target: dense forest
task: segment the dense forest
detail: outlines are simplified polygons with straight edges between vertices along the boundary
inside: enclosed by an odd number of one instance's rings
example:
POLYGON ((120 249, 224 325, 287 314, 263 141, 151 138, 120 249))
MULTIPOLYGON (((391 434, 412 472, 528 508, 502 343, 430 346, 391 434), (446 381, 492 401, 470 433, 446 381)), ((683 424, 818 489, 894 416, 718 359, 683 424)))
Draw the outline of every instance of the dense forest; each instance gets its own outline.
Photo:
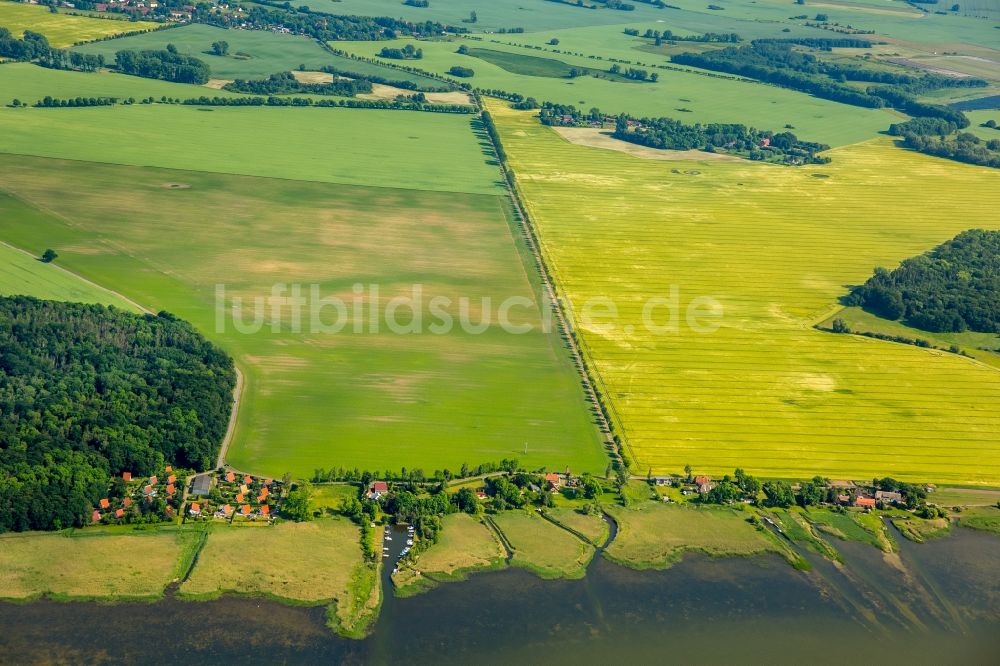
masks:
POLYGON ((208 65, 197 58, 180 54, 172 44, 168 44, 166 50, 121 50, 116 53, 116 66, 119 71, 130 75, 181 83, 203 84, 208 81, 210 73, 208 65))
POLYGON ((893 320, 903 320, 910 326, 932 332, 959 332, 967 330, 1000 334, 1000 231, 969 230, 926 254, 906 260, 893 272, 880 267, 863 285, 855 288, 846 300, 847 304, 861 306, 879 316, 893 320))
POLYGON ((131 314, 102 306, 42 301, 27 297, 0 298, 0 531, 58 528, 84 524, 97 501, 106 495, 111 477, 126 471, 145 476, 167 464, 204 470, 212 465, 228 424, 235 378, 232 360, 187 324, 164 312, 157 316, 131 314))
POLYGON ((297 80, 291 72, 280 72, 263 79, 250 80, 238 79, 225 85, 224 89, 237 92, 259 95, 275 95, 296 93, 353 97, 359 93, 369 93, 373 90, 371 83, 364 80, 344 79, 336 78, 330 83, 303 83, 297 80))

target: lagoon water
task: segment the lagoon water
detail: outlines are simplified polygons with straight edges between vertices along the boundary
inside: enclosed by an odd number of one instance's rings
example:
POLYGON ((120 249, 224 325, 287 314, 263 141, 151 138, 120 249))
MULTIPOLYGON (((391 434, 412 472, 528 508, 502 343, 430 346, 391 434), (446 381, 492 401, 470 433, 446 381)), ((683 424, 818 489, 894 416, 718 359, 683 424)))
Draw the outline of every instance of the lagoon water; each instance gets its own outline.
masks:
POLYGON ((712 559, 691 555, 667 571, 634 571, 597 559, 585 580, 544 581, 517 569, 480 574, 409 599, 387 599, 373 635, 363 642, 340 639, 326 628, 324 610, 286 606, 265 600, 230 598, 193 604, 168 598, 160 602, 110 605, 41 601, 23 605, 0 604, 0 663, 156 663, 210 664, 238 660, 243 663, 406 664, 497 663, 602 664, 631 660, 700 663, 825 663, 1000 664, 1000 541, 994 536, 959 528, 951 537, 919 545, 902 540, 898 561, 864 544, 838 543, 846 562, 844 568, 812 556, 813 572, 798 572, 776 557, 712 559))

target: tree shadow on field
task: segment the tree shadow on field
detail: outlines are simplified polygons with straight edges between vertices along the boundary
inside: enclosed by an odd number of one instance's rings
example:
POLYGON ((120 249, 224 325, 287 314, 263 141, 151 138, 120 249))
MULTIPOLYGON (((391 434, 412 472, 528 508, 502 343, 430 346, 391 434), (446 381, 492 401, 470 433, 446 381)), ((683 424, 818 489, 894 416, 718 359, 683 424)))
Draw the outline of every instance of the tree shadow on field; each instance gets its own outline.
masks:
MULTIPOLYGON (((481 119, 477 116, 470 121, 470 126, 479 145, 481 152, 486 159, 486 163, 491 166, 498 167, 500 166, 492 143, 481 119)), ((499 181, 497 182, 502 185, 503 183, 499 181)))

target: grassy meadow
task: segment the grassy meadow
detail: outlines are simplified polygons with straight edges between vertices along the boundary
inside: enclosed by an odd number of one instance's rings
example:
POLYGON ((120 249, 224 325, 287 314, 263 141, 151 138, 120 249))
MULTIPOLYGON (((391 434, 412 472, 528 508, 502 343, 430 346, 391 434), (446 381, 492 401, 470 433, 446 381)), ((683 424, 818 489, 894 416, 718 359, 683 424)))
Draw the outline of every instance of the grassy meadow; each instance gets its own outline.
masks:
POLYGON ((518 511, 505 511, 491 517, 515 550, 510 564, 527 569, 545 579, 560 578, 582 578, 595 552, 593 545, 584 542, 568 531, 546 520, 534 512, 518 511))
POLYGON ((167 585, 182 575, 201 535, 194 531, 160 529, 147 532, 100 528, 71 533, 13 533, 0 535, 0 599, 27 600, 42 596, 60 599, 88 599, 121 600, 158 598, 167 585))
POLYGON ((51 13, 48 7, 4 1, 0 1, 0 26, 9 29, 13 36, 20 38, 26 29, 43 34, 54 48, 64 48, 80 42, 84 42, 133 31, 159 29, 162 25, 154 22, 140 21, 136 22, 95 18, 59 13, 51 13))
POLYGON ((599 546, 604 544, 608 537, 609 529, 608 525, 599 514, 585 514, 577 511, 575 507, 557 507, 546 510, 546 515, 562 525, 582 535, 593 544, 599 546))
POLYGON ((573 310, 578 333, 636 469, 678 473, 688 463, 697 470, 720 475, 740 466, 760 476, 870 478, 874 475, 957 483, 1000 483, 1000 419, 994 407, 1000 397, 1000 375, 995 368, 945 352, 817 331, 811 327, 839 309, 838 299, 880 265, 888 267, 931 248, 969 227, 1000 227, 1000 173, 903 151, 884 138, 832 151, 830 165, 789 168, 744 162, 662 162, 572 145, 525 113, 491 102, 504 145, 562 296, 573 310), (685 313, 704 296, 721 305, 721 318, 703 317, 690 325, 685 313), (584 323, 585 307, 601 298, 612 299, 619 317, 609 318, 601 301, 584 323), (650 298, 668 299, 649 311, 649 327, 642 314, 650 298), (668 317, 670 309, 679 314, 676 326, 668 317), (699 322, 718 330, 700 333, 699 322))
POLYGON ((442 530, 440 540, 418 555, 415 561, 401 568, 393 579, 398 595, 407 596, 434 586, 437 582, 449 580, 462 580, 472 571, 502 568, 505 564, 504 560, 505 554, 502 546, 491 530, 478 519, 463 513, 445 515, 442 519, 442 530))
MULTIPOLYGON (((355 466, 372 470, 411 468, 437 469, 515 457, 532 466, 601 471, 607 462, 576 374, 558 335, 541 331, 538 305, 511 310, 514 323, 533 323, 534 332, 513 336, 493 324, 479 335, 456 329, 448 334, 396 335, 384 325, 356 333, 352 322, 337 334, 311 329, 312 310, 304 307, 301 331, 295 331, 288 306, 257 333, 240 333, 228 316, 217 331, 216 285, 226 285, 226 300, 269 296, 274 283, 301 284, 304 297, 315 283, 321 297, 354 298, 353 285, 379 285, 380 294, 363 296, 384 306, 391 297, 412 295, 412 284, 423 285, 425 323, 433 323, 427 304, 434 295, 450 298, 457 323, 459 298, 470 298, 470 322, 481 321, 472 308, 489 296, 496 304, 511 296, 535 300, 534 275, 527 273, 502 200, 498 197, 304 182, 2 155, 3 188, 38 210, 29 216, 4 216, 0 222, 0 238, 36 254, 53 246, 60 265, 120 292, 151 310, 167 310, 187 320, 233 355, 247 379, 237 429, 226 461, 240 469, 278 477, 287 472, 308 478, 317 467, 355 466)), ((435 155, 424 155, 422 168, 444 185, 433 169, 435 155)), ((331 326, 337 313, 327 307, 320 321, 331 326)))
POLYGON ((646 502, 630 508, 613 505, 605 508, 618 523, 619 531, 616 538, 603 553, 612 561, 634 569, 665 569, 678 562, 685 552, 699 552, 712 556, 732 556, 751 555, 779 550, 766 535, 746 521, 751 514, 720 508, 690 508, 669 504, 646 502))
MULTIPOLYGON (((582 108, 597 107, 608 113, 628 112, 634 115, 667 116, 690 123, 735 122, 780 131, 787 123, 801 138, 841 146, 871 138, 894 122, 894 116, 883 110, 868 110, 824 100, 790 90, 725 76, 710 76, 688 68, 655 70, 660 74, 658 82, 634 83, 582 76, 572 79, 551 77, 567 65, 607 70, 612 63, 585 57, 594 54, 607 58, 616 57, 646 63, 666 64, 666 58, 654 59, 643 53, 602 49, 599 41, 591 47, 581 43, 581 56, 560 48, 561 53, 525 49, 502 42, 508 41, 523 42, 524 35, 497 35, 498 43, 467 40, 419 42, 424 55, 417 65, 424 70, 444 73, 454 65, 473 68, 475 76, 468 81, 476 87, 512 91, 544 101, 572 104, 582 108), (462 43, 469 47, 505 52, 522 57, 518 64, 521 71, 535 71, 537 75, 519 74, 481 58, 455 53, 462 43)), ((334 42, 333 47, 373 58, 383 46, 401 46, 413 40, 398 40, 390 42, 334 42)), ((621 33, 621 25, 601 29, 617 38, 631 39, 621 33)))
POLYGON ((254 525, 243 527, 226 526, 212 529, 189 577, 180 587, 179 593, 182 597, 201 599, 214 598, 228 592, 251 595, 262 595, 293 602, 320 604, 335 601, 340 605, 350 606, 349 589, 353 571, 363 565, 359 528, 345 519, 326 519, 305 523, 281 523, 271 527, 254 525))

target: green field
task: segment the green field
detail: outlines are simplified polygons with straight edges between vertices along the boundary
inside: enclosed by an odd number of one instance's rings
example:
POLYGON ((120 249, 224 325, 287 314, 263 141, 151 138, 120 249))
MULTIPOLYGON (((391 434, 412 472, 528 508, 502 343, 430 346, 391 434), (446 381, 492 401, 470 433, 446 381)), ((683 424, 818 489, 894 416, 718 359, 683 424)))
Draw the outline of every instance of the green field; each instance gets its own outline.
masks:
POLYGON ((290 601, 314 604, 336 602, 345 608, 351 605, 348 595, 351 577, 355 568, 364 566, 360 544, 360 529, 343 518, 319 520, 307 523, 283 523, 273 526, 217 527, 211 530, 194 568, 179 590, 182 596, 192 598, 214 598, 228 592, 250 595, 263 595, 290 601))
POLYGON ((546 515, 562 525, 582 535, 593 544, 597 546, 603 546, 608 537, 609 528, 602 516, 596 513, 592 514, 585 514, 572 507, 556 507, 546 510, 546 515))
MULTIPOLYGON (((569 53, 541 52, 501 43, 482 43, 471 40, 420 42, 424 55, 418 67, 442 74, 455 65, 473 68, 475 75, 470 81, 477 88, 500 89, 534 97, 538 100, 572 104, 585 109, 595 106, 608 113, 628 113, 640 116, 669 116, 687 122, 735 122, 778 131, 791 124, 797 135, 805 139, 836 145, 853 143, 873 137, 898 118, 886 111, 863 109, 820 99, 790 90, 725 76, 710 76, 688 68, 684 71, 661 69, 657 83, 625 82, 587 76, 562 79, 551 78, 559 62, 572 66, 607 70, 612 63, 569 53), (455 53, 462 42, 471 48, 483 48, 545 59, 545 75, 518 74, 480 58, 455 53)), ((410 41, 399 40, 391 42, 333 42, 332 46, 361 55, 374 58, 382 46, 401 46, 410 41)), ((628 58, 649 64, 648 54, 612 51, 597 43, 591 48, 581 45, 582 53, 628 58)), ((616 37, 623 37, 619 26, 601 29, 616 37)), ((523 35, 498 35, 498 39, 522 41, 523 35)), ((523 68, 525 60, 514 58, 523 68)))
POLYGON ((553 524, 533 512, 517 511, 506 511, 491 517, 515 550, 510 564, 530 570, 543 578, 583 578, 587 567, 595 552, 595 548, 564 529, 553 524))
POLYGON ((159 33, 150 33, 89 44, 74 49, 82 53, 101 54, 111 63, 117 51, 124 49, 163 49, 172 43, 180 53, 199 58, 209 65, 212 77, 218 79, 263 78, 273 73, 298 69, 303 64, 306 70, 318 70, 324 66, 331 66, 346 71, 384 77, 392 80, 409 81, 424 86, 441 87, 441 81, 331 54, 308 37, 257 30, 228 30, 203 24, 191 24, 159 33), (219 56, 210 53, 212 42, 223 40, 229 44, 229 55, 219 56))
POLYGON ((160 597, 168 584, 183 575, 200 537, 197 532, 167 529, 144 532, 116 529, 89 529, 82 533, 15 533, 0 535, 0 599, 26 600, 42 596, 64 599, 86 599, 109 600, 147 599, 160 597))
MULTIPOLYGON (((53 264, 45 264, 19 250, 0 242, 0 296, 27 295, 42 299, 111 305, 128 310, 136 310, 133 306, 114 294, 87 282, 53 264)), ((7 196, 0 195, 0 215, 18 215, 20 219, 29 219, 33 210, 16 202, 7 196)))
POLYGON ((724 509, 697 509, 681 507, 676 505, 647 502, 632 508, 610 506, 606 509, 619 525, 618 535, 605 552, 605 556, 617 563, 636 569, 667 568, 678 562, 685 552, 698 552, 713 556, 750 555, 779 550, 765 534, 746 521, 750 514, 724 509))
POLYGON ((562 295, 574 310, 579 334, 636 469, 678 473, 686 464, 720 475, 740 466, 761 476, 866 478, 887 474, 906 479, 995 484, 1000 480, 1000 418, 993 407, 1000 398, 1000 374, 994 368, 945 352, 816 331, 811 327, 838 309, 837 300, 880 265, 888 267, 931 248, 967 228, 1000 226, 1000 173, 899 150, 885 139, 831 151, 832 163, 818 167, 788 168, 739 161, 661 162, 570 144, 526 114, 492 103, 504 145, 562 295), (701 296, 713 299, 722 307, 721 319, 702 318, 711 333, 689 324, 684 311, 701 296), (588 325, 580 323, 586 306, 596 299, 612 299, 620 317, 612 319, 600 300, 588 325), (642 313, 651 298, 667 298, 644 324, 642 313), (667 318, 668 308, 679 313, 676 327, 667 318), (678 307, 672 307, 671 288, 676 287, 678 307))
POLYGON ((26 29, 43 34, 54 48, 62 48, 81 42, 103 38, 126 32, 161 28, 161 24, 143 21, 131 22, 100 19, 49 12, 48 7, 10 2, 0 0, 0 26, 9 29, 13 36, 20 38, 26 29))
MULTIPOLYGON (((49 215, 2 217, 0 238, 35 253, 54 246, 60 264, 153 310, 167 310, 187 320, 229 352, 247 377, 237 430, 226 460, 239 469, 278 477, 287 472, 308 478, 317 467, 355 466, 373 470, 408 468, 441 469, 517 456, 532 467, 602 470, 607 462, 575 372, 558 335, 540 331, 537 305, 511 310, 514 323, 535 323, 534 332, 515 336, 492 324, 481 336, 456 329, 448 334, 396 335, 383 323, 377 333, 367 326, 356 334, 352 324, 336 334, 311 329, 311 309, 304 308, 301 332, 292 331, 291 308, 282 308, 280 325, 243 335, 228 318, 221 334, 216 328, 215 285, 225 285, 227 298, 269 296, 274 283, 300 284, 306 297, 314 283, 323 297, 353 298, 352 285, 379 285, 381 305, 395 295, 410 295, 414 284, 423 285, 425 322, 429 298, 451 297, 457 323, 459 299, 467 297, 474 306, 488 296, 498 304, 511 295, 534 300, 534 291, 500 197, 352 186, 9 156, 2 156, 3 188, 49 215)), ((444 187, 434 154, 424 154, 421 168, 444 187)), ((376 175, 374 162, 366 180, 395 182, 403 174, 376 175)), ((462 144, 461 125, 453 125, 451 147, 457 156, 462 144)), ((489 190, 491 183, 463 175, 470 188, 489 190)), ((476 311, 469 311, 470 322, 481 321, 476 311)), ((327 310, 322 322, 331 323, 332 311, 327 310)))
MULTIPOLYGON (((6 106, 16 99, 29 106, 47 96, 63 99, 79 97, 111 97, 140 99, 151 96, 158 100, 162 97, 185 99, 203 96, 238 97, 237 93, 188 84, 174 83, 107 72, 86 73, 45 68, 29 63, 8 63, 0 67, 0 105, 6 106)), ((86 109, 44 109, 48 111, 67 111, 71 113, 86 109)), ((25 110, 0 108, 0 112, 18 113, 25 110)), ((98 110, 114 110, 108 108, 98 110)))
POLYGON ((925 331, 908 326, 900 321, 888 320, 867 312, 858 307, 848 307, 837 312, 820 325, 825 328, 832 326, 834 320, 839 319, 848 324, 852 331, 874 333, 926 340, 935 346, 948 349, 953 345, 982 362, 1000 369, 1000 335, 970 331, 958 333, 947 332, 935 333, 925 331))
POLYGON ((471 130, 472 116, 399 111, 320 108, 231 107, 206 109, 196 107, 158 104, 70 109, 0 109, 0 152, 106 163, 358 185, 372 184, 405 189, 486 194, 501 193, 497 170, 489 164, 478 139, 471 130), (440 152, 443 146, 450 147, 447 159, 440 152))

